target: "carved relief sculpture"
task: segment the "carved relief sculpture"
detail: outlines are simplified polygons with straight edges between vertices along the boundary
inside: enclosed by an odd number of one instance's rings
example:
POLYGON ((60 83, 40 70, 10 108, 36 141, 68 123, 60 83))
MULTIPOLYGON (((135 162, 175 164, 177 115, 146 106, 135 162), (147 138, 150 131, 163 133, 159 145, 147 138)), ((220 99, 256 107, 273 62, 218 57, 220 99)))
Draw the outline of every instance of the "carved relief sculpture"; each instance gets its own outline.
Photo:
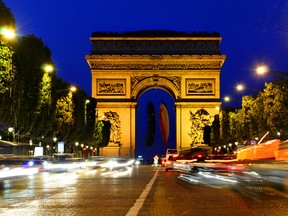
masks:
POLYGON ((102 79, 104 80, 97 80, 97 95, 125 95, 125 79, 114 79, 116 80, 110 79, 106 79, 108 80, 102 79))
POLYGON ((211 95, 215 94, 215 80, 213 79, 187 79, 186 82, 186 94, 188 95, 203 94, 207 94, 211 95))
POLYGON ((204 130, 205 126, 211 126, 212 124, 210 120, 210 117, 207 111, 202 109, 200 110, 198 110, 194 115, 190 110, 190 120, 192 123, 190 127, 190 131, 188 133, 192 140, 192 145, 195 144, 200 144, 204 143, 204 130))
POLYGON ((109 121, 111 125, 110 130, 110 135, 109 142, 117 144, 115 143, 118 143, 119 144, 121 140, 121 123, 119 119, 119 115, 115 112, 109 111, 110 112, 105 112, 103 118, 104 121, 109 121))

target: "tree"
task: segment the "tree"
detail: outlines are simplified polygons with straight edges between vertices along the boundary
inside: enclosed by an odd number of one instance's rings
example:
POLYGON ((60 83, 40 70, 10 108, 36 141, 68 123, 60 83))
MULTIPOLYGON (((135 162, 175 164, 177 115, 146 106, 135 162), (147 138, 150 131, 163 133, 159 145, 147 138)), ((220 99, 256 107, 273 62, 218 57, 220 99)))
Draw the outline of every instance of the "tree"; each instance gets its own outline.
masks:
POLYGON ((13 80, 14 82, 15 74, 15 68, 12 63, 13 57, 14 52, 12 48, 9 44, 2 41, 0 41, 0 94, 3 94, 9 91, 9 95, 10 94, 12 85, 13 80))
POLYGON ((29 36, 24 36, 18 39, 18 43, 15 47, 15 63, 17 68, 15 77, 16 83, 15 97, 17 97, 19 105, 18 110, 19 115, 17 119, 17 124, 23 139, 30 139, 34 137, 39 137, 48 133, 47 127, 51 124, 51 118, 49 118, 49 112, 51 100, 50 87, 47 85, 55 80, 55 73, 47 75, 43 69, 43 65, 48 63, 53 65, 51 58, 52 54, 49 48, 45 46, 41 39, 33 35, 27 35, 29 36))
POLYGON ((69 91, 67 95, 58 99, 56 106, 56 116, 58 128, 57 132, 63 141, 64 140, 66 139, 70 129, 74 122, 74 118, 73 114, 74 110, 74 104, 72 99, 73 95, 71 91, 69 91))
POLYGON ((231 112, 229 112, 229 135, 228 138, 227 136, 228 142, 224 143, 227 144, 231 142, 242 141, 246 139, 243 135, 245 130, 244 121, 244 117, 245 119, 244 113, 242 109, 236 109, 235 111, 231 112))
POLYGON ((14 102, 15 102, 12 97, 13 85, 15 81, 15 68, 13 64, 14 54, 15 52, 13 46, 13 41, 9 41, 2 35, 2 31, 4 28, 15 29, 15 21, 14 17, 9 8, 7 8, 3 1, 0 0, 0 99, 1 103, 0 108, 0 116, 1 134, 4 138, 5 133, 7 133, 7 129, 14 123, 16 117, 13 111, 15 107, 14 102))
POLYGON ((15 19, 10 9, 6 7, 5 2, 4 4, 3 0, 0 0, 0 26, 3 27, 3 26, 7 27, 7 26, 12 28, 15 29, 15 19))
POLYGON ((228 144, 230 139, 230 130, 229 113, 231 112, 235 112, 235 108, 233 107, 226 107, 222 109, 221 110, 219 115, 220 121, 220 142, 223 144, 228 144))
POLYGON ((287 103, 285 99, 285 94, 287 97, 287 88, 284 87, 273 82, 271 83, 267 83, 265 84, 265 88, 262 94, 261 95, 263 102, 264 111, 263 113, 265 117, 266 121, 267 129, 271 132, 275 134, 279 131, 285 131, 288 129, 288 125, 287 121, 288 119, 287 115, 288 113, 287 108, 287 103))

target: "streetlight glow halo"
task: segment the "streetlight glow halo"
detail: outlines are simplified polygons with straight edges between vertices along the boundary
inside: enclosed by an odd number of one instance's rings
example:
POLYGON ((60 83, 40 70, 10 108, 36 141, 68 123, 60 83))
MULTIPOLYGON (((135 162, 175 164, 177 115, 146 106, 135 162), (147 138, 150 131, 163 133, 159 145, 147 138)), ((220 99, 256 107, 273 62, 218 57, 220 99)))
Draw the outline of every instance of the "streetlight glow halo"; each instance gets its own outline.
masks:
POLYGON ((256 69, 257 74, 262 75, 268 72, 269 72, 269 67, 266 65, 259 65, 256 69))
POLYGON ((2 27, 1 29, 0 27, 0 34, 2 35, 7 39, 12 39, 16 37, 16 34, 14 29, 2 27))

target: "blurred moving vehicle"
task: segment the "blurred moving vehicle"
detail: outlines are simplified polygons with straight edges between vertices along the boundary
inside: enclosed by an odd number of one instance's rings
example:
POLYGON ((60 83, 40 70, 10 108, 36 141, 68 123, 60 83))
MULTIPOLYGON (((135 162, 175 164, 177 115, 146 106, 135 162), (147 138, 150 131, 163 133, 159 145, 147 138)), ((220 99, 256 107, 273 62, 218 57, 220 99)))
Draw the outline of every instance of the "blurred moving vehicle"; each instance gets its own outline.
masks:
POLYGON ((173 165, 175 161, 179 158, 179 155, 171 155, 173 156, 169 156, 167 160, 166 160, 164 164, 165 170, 167 173, 168 171, 173 169, 173 165))
POLYGON ((38 157, 32 157, 22 162, 22 165, 24 168, 37 167, 40 169, 44 169, 45 167, 48 163, 49 159, 38 157))
POLYGON ((71 154, 67 154, 63 153, 61 154, 54 154, 50 161, 52 163, 48 163, 45 167, 45 170, 49 172, 74 172, 83 169, 87 167, 87 161, 82 158, 73 158, 73 155, 71 154))
POLYGON ((165 166, 166 159, 166 155, 162 155, 160 159, 160 164, 161 166, 165 166))
MULTIPOLYGON (((174 158, 173 162, 172 163, 173 169, 175 169, 182 172, 189 172, 194 170, 196 166, 195 163, 200 163, 198 164, 205 162, 205 161, 209 154, 209 152, 211 148, 210 146, 199 144, 201 145, 193 146, 193 147, 181 150, 181 154, 174 158)), ((168 171, 169 169, 167 165, 168 171)))
POLYGON ((169 149, 169 147, 166 151, 166 159, 167 161, 170 156, 175 156, 173 155, 178 156, 179 154, 179 153, 178 149, 169 149))
POLYGON ((183 149, 181 152, 181 158, 187 160, 191 160, 201 162, 205 161, 205 160, 208 156, 211 149, 211 147, 204 144, 200 144, 187 149, 183 149))

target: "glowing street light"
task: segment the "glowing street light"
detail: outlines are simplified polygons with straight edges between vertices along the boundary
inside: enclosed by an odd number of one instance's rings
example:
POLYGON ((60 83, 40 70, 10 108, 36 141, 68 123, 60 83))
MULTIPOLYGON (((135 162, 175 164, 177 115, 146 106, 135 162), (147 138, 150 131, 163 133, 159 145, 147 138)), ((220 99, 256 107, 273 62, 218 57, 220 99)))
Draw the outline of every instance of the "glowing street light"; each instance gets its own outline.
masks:
POLYGON ((260 75, 263 75, 267 73, 272 73, 277 74, 284 75, 288 76, 288 72, 283 72, 271 70, 267 65, 259 65, 256 69, 256 73, 260 75))
POLYGON ((56 92, 72 92, 73 93, 77 91, 77 87, 75 86, 70 86, 69 88, 61 89, 56 90, 56 92))
POLYGON ((243 84, 238 84, 236 87, 236 90, 238 91, 242 91, 246 88, 245 87, 243 84))
POLYGON ((244 91, 245 90, 250 90, 259 92, 260 90, 261 89, 252 88, 248 88, 243 84, 239 84, 236 86, 236 90, 240 92, 244 91))
POLYGON ((231 100, 229 96, 225 96, 224 99, 225 102, 229 102, 231 100))
POLYGON ((71 86, 70 89, 71 92, 76 92, 77 91, 77 87, 73 86, 71 86))
POLYGON ((9 127, 8 130, 9 133, 13 133, 14 132, 14 128, 13 127, 9 127))
POLYGON ((16 37, 16 34, 14 29, 4 27, 0 27, 0 34, 4 36, 4 38, 8 39, 12 39, 16 37))
POLYGON ((78 153, 79 149, 78 151, 79 142, 75 142, 76 149, 76 153, 75 156, 78 157, 78 153))
POLYGON ((256 73, 260 75, 262 75, 268 72, 269 72, 269 67, 266 65, 261 65, 256 68, 256 73))
POLYGON ((43 66, 43 70, 48 73, 52 72, 53 70, 54 72, 54 67, 50 64, 44 64, 43 66))

